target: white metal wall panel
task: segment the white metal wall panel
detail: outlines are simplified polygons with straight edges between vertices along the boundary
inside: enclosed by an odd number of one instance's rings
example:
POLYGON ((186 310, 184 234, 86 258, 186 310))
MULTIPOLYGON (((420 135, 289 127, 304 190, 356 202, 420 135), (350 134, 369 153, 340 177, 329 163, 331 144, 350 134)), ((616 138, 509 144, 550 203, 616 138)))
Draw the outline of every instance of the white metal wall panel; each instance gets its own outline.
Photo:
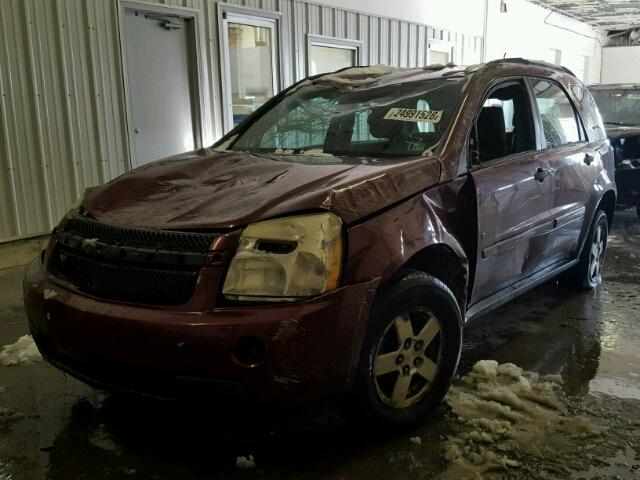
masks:
MULTIPOLYGON (((0 0, 0 242, 48 232, 87 187, 107 182, 130 168, 121 53, 119 41, 118 0, 0 0)), ((385 18, 298 0, 227 0, 229 4, 280 12, 288 30, 288 55, 282 59, 291 75, 283 79, 284 86, 305 77, 307 73, 307 33, 362 41, 360 64, 384 63, 399 66, 422 66, 426 64, 428 38, 455 41, 456 61, 477 57, 482 47, 482 39, 430 28, 420 24, 385 18)), ((198 10, 200 16, 201 66, 200 72, 204 109, 202 116, 204 143, 209 144, 221 135, 222 119, 217 0, 158 0, 157 4, 198 10)))
POLYGON ((120 61, 118 53, 116 3, 99 0, 60 0, 43 2, 39 0, 3 0, 0 4, 0 86, 2 93, 0 108, 0 123, 2 154, 0 158, 0 241, 29 236, 48 231, 87 187, 105 182, 128 169, 120 61))

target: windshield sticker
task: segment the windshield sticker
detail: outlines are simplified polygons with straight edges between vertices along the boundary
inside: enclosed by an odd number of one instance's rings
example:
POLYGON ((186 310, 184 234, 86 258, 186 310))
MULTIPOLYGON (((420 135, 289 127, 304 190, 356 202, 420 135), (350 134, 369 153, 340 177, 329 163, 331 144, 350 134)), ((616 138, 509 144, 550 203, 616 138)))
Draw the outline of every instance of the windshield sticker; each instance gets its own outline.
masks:
POLYGON ((391 108, 384 117, 384 119, 401 121, 416 122, 439 123, 442 117, 443 111, 421 110, 406 108, 391 108))

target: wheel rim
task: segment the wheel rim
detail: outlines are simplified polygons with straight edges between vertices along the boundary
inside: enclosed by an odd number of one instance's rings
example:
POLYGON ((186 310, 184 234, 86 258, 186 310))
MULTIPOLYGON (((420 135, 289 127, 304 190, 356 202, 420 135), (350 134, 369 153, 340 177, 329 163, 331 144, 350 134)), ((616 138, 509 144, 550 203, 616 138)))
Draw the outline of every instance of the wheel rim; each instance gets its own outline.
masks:
POLYGON ((598 225, 595 230, 590 252, 589 273, 589 278, 592 283, 598 283, 602 270, 604 260, 606 241, 604 231, 602 225, 598 225))
POLYGON ((442 357, 443 335, 441 322, 429 309, 416 307, 407 310, 393 318, 381 336, 376 347, 372 372, 374 384, 379 398, 386 404, 395 408, 406 408, 415 405, 429 392, 437 375, 442 357))

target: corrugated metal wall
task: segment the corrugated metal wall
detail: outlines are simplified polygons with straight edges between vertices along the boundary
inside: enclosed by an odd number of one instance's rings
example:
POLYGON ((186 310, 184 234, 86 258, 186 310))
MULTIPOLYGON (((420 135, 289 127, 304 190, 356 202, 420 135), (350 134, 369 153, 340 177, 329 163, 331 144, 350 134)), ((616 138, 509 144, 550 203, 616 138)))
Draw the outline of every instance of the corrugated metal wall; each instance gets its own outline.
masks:
MULTIPOLYGON (((0 242, 44 233, 51 229, 86 187, 106 182, 130 168, 119 36, 118 0, 0 0, 0 242)), ((479 59, 483 39, 436 29, 427 26, 295 0, 233 0, 230 4, 280 12, 288 28, 290 56, 281 60, 288 63, 292 78, 283 79, 284 86, 306 77, 307 33, 362 41, 361 63, 373 65, 379 63, 409 67, 426 65, 428 39, 446 40, 455 45, 455 62, 472 63, 479 59)), ((206 103, 203 136, 207 140, 218 138, 222 133, 217 1, 212 0, 169 0, 155 3, 199 10, 202 20, 204 45, 201 83, 206 103)))

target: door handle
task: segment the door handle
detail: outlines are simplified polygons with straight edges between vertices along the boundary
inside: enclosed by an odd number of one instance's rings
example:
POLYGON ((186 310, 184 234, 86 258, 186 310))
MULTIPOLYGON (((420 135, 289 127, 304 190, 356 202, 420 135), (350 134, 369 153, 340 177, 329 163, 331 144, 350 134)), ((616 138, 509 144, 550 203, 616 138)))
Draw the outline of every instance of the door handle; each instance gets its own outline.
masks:
POLYGON ((583 160, 586 165, 588 166, 594 161, 594 157, 592 154, 586 153, 583 160))
POLYGON ((535 180, 539 182, 543 182, 550 174, 549 170, 541 168, 540 169, 539 167, 534 175, 535 180))

